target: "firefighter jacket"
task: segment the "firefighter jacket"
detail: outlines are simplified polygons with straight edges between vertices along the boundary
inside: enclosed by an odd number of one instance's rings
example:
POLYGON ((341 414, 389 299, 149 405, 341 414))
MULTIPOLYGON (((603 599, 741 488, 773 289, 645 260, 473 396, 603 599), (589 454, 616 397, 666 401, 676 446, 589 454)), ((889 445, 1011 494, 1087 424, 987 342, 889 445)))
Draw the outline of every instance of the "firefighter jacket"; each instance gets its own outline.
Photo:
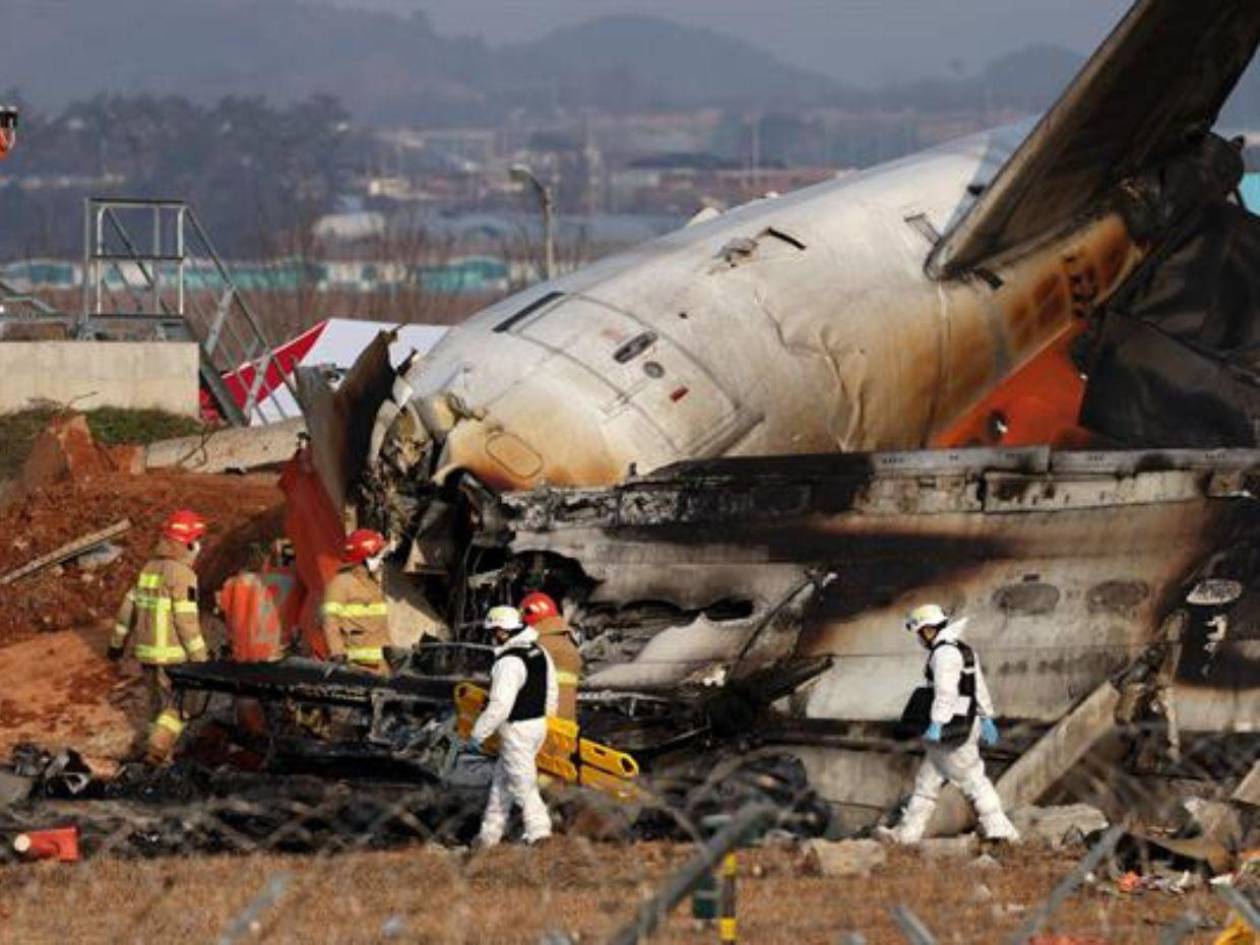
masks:
POLYGON ((577 710, 577 692, 582 670, 582 658, 565 620, 559 616, 551 616, 538 621, 534 626, 539 638, 538 643, 550 656, 555 669, 558 688, 558 707, 555 714, 560 718, 576 722, 577 710))
POLYGON ((156 556, 143 567, 134 586, 120 606, 111 643, 114 648, 122 648, 130 637, 134 640, 134 655, 140 663, 157 666, 182 663, 188 661, 199 662, 207 660, 207 649, 200 627, 197 596, 197 579, 185 547, 163 539, 158 545, 156 556))
POLYGON ((321 607, 321 626, 331 657, 344 656, 349 662, 367 666, 378 666, 384 662, 383 648, 391 643, 388 625, 388 608, 382 590, 364 565, 355 565, 341 569, 326 586, 321 607))

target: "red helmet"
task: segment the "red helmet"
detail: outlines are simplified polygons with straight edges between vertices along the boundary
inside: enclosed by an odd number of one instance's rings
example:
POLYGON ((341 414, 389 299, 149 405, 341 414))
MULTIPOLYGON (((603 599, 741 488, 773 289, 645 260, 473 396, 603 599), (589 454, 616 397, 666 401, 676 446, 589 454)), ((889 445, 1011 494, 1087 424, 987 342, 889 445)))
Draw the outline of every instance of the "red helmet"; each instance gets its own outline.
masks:
POLYGON ((559 610, 554 600, 544 592, 532 592, 523 598, 520 607, 526 625, 533 626, 545 618, 559 616, 559 610))
POLYGON ((165 521, 162 526, 162 537, 182 545, 188 545, 204 536, 207 529, 207 523, 205 519, 195 512, 187 509, 180 509, 173 512, 165 521))
POLYGON ((357 529, 347 537, 343 550, 343 561, 347 563, 360 563, 380 553, 386 546, 386 539, 378 532, 371 529, 357 529))

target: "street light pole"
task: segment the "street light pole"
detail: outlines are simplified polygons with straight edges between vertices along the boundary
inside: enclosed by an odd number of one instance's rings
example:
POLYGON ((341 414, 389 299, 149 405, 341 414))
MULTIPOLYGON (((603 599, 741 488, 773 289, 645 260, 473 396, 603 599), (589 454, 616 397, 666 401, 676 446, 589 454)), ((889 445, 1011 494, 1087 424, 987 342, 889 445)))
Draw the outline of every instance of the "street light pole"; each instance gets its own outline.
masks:
POLYGON ((555 278, 555 259, 553 221, 553 204, 550 190, 543 185, 528 166, 519 163, 511 165, 509 172, 511 179, 521 184, 530 186, 538 197, 542 211, 544 251, 544 275, 547 280, 555 278))

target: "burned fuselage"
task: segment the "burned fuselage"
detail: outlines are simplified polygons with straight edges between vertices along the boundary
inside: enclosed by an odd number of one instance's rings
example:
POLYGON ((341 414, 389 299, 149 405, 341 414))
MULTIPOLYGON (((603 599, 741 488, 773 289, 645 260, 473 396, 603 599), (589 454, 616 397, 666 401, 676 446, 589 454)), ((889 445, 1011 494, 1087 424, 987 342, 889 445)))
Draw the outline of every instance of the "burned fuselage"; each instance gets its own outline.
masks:
MULTIPOLYGON (((456 635, 483 607, 540 586, 554 593, 584 634, 590 691, 641 695, 722 685, 826 657, 831 666, 782 703, 794 716, 876 726, 895 716, 923 658, 899 627, 901 608, 930 597, 966 614, 1004 714, 1049 723, 1137 656, 1198 576, 1251 580, 1251 453, 942 453, 1009 378, 1076 334, 1095 335, 1108 304, 1236 187, 1242 164, 1236 147, 1207 131, 1260 39, 1260 8, 1235 0, 1188 6, 1141 0, 1041 121, 993 132, 783 197, 758 201, 517 295, 456 326, 430 354, 393 372, 379 357, 339 395, 333 424, 308 414, 316 458, 341 469, 329 493, 396 541, 396 567, 412 578, 456 635), (1188 43, 1212 66, 1197 72, 1176 68, 1188 43)), ((1245 728, 1255 716, 1245 642, 1230 640, 1186 685, 1187 693, 1229 691, 1184 712, 1186 725, 1245 728)))
MULTIPOLYGON (((622 632, 605 610, 624 604, 631 592, 696 613, 641 640, 630 636, 592 645, 589 686, 667 692, 690 678, 734 678, 768 665, 829 656, 833 667, 797 697, 793 710, 804 717, 874 722, 895 720, 922 669, 923 655, 913 637, 898 630, 904 611, 928 597, 969 618, 968 637, 985 656, 987 679, 1005 716, 1051 722, 1143 651, 1161 617, 1201 578, 1223 577, 1250 583, 1260 510, 1248 490, 1260 468, 1260 454, 1253 451, 1062 453, 1031 449, 733 460, 680 465, 604 490, 541 490, 509 496, 512 552, 578 561, 594 584, 583 608, 606 633, 622 632), (787 627, 762 629, 761 617, 810 573, 835 575, 787 627), (727 616, 704 617, 719 590, 726 593, 727 616)), ((1260 716, 1247 632, 1241 622, 1214 650, 1214 670, 1205 673, 1205 639, 1186 639, 1180 683, 1188 703, 1182 722, 1193 727, 1246 730, 1260 716)))

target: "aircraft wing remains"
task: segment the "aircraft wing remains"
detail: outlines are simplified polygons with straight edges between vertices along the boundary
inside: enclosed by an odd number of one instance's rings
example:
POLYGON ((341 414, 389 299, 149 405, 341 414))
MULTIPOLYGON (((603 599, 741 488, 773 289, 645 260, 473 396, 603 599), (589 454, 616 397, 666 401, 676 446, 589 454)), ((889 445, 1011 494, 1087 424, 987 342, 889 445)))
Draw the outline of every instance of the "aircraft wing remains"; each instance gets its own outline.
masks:
POLYGON ((928 259, 928 273, 935 278, 951 278, 986 261, 1059 231, 1089 210, 1116 184, 1172 154, 1209 131, 1223 103, 1249 63, 1260 40, 1260 5, 1252 0, 1139 0, 992 181, 976 181, 986 187, 974 205, 939 242, 928 259))

